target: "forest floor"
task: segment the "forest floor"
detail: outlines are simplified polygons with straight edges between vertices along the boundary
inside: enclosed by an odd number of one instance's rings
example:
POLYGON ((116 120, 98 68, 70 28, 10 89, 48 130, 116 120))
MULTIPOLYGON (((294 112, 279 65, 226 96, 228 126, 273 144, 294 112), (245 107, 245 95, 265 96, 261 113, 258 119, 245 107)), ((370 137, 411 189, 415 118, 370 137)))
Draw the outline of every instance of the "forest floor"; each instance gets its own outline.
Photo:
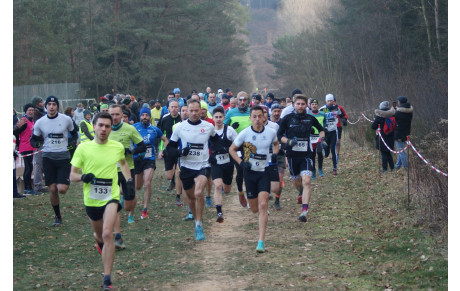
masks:
MULTIPOLYGON (((258 216, 239 205, 235 184, 231 192, 223 198, 224 224, 215 222, 216 208, 206 208, 203 223, 206 241, 195 242, 193 222, 183 220, 187 213, 185 206, 175 206, 175 191, 167 192, 162 161, 157 162, 157 169, 154 176, 152 200, 149 209, 150 219, 139 220, 144 193, 137 191, 138 203, 134 224, 127 225, 127 213, 122 211, 122 232, 127 248, 116 252, 112 277, 115 290, 325 290, 362 290, 423 289, 446 290, 448 282, 448 237, 419 223, 420 211, 413 205, 407 210, 407 186, 406 173, 402 171, 380 174, 378 153, 356 146, 352 141, 345 139, 342 146, 337 176, 332 176, 330 158, 324 161, 325 177, 313 180, 309 216, 306 224, 296 221, 301 209, 287 170, 285 174, 285 186, 281 198, 282 211, 273 210, 273 200, 269 201, 270 212, 265 243, 266 253, 260 254, 255 252, 258 236, 258 216)), ((53 214, 47 194, 14 201, 13 233, 14 237, 13 250, 14 261, 13 290, 37 289, 44 290, 97 290, 102 285, 102 265, 100 256, 96 250, 90 225, 83 206, 81 183, 72 183, 67 194, 61 196, 62 227, 52 228, 53 214)))

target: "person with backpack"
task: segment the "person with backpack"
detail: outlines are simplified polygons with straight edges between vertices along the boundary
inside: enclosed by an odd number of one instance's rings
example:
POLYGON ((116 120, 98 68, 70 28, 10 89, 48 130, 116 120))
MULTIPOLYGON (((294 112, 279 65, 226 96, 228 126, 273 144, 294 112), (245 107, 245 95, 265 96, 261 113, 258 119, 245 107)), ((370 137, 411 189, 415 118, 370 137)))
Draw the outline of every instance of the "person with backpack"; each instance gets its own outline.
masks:
MULTIPOLYGON (((397 149, 400 150, 404 148, 406 139, 410 134, 412 115, 413 117, 413 108, 408 101, 407 97, 403 96, 398 96, 398 105, 396 109, 395 118, 396 122, 395 137, 397 149)), ((397 170, 402 167, 407 167, 407 157, 405 152, 400 152, 398 156, 396 164, 396 168, 397 170)))
MULTIPOLYGON (((375 110, 375 118, 371 126, 372 129, 376 130, 380 128, 381 135, 386 144, 392 150, 394 150, 394 133, 396 126, 395 116, 395 111, 388 101, 384 101, 380 103, 379 108, 375 110)), ((395 170, 394 169, 394 162, 391 153, 380 138, 376 132, 376 147, 381 153, 382 171, 383 173, 387 172, 389 166, 391 171, 395 170)))

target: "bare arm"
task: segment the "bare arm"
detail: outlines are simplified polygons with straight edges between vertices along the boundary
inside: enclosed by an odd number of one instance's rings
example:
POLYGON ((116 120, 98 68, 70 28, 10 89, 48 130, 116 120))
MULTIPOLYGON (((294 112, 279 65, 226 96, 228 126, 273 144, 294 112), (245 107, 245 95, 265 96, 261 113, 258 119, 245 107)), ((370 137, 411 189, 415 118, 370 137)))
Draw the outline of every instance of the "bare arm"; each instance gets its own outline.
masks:
POLYGON ((130 170, 125 158, 123 158, 123 159, 119 161, 120 165, 120 168, 125 179, 127 180, 132 178, 130 170))
POLYGON ((80 168, 78 168, 72 165, 71 167, 70 180, 72 182, 80 182, 82 174, 80 174, 80 168))
POLYGON ((242 162, 242 160, 238 155, 236 152, 236 150, 239 148, 233 143, 232 143, 229 149, 229 153, 234 160, 238 165, 242 162))

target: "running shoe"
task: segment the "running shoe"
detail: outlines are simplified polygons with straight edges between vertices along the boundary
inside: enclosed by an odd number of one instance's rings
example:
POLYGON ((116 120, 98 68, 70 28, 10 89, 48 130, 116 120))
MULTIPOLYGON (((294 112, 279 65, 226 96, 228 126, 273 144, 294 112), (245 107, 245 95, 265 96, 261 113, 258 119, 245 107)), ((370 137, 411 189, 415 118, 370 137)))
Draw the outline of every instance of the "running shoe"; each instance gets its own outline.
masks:
POLYGON ((148 214, 146 210, 143 210, 141 214, 141 217, 139 218, 144 219, 148 219, 149 218, 148 214))
POLYGON ((27 197, 23 195, 18 193, 18 194, 13 196, 13 199, 20 199, 25 198, 27 197))
POLYGON ((316 179, 316 171, 313 171, 311 178, 312 180, 316 179))
POLYGON ((320 177, 324 177, 324 171, 323 173, 322 169, 318 169, 318 172, 320 177))
POLYGON ((167 188, 166 187, 166 191, 170 191, 174 189, 175 187, 175 182, 171 181, 167 188))
POLYGON ((194 219, 194 217, 192 213, 189 213, 184 219, 184 221, 193 221, 194 219))
POLYGON ((128 214, 128 223, 130 224, 135 222, 133 216, 129 216, 128 214))
POLYGON ((247 207, 247 201, 243 192, 240 192, 238 193, 240 205, 243 207, 247 207))
POLYGON ((181 200, 179 199, 181 198, 176 196, 176 203, 175 201, 177 207, 178 206, 182 206, 183 204, 181 200))
POLYGON ((265 251, 264 246, 264 242, 259 240, 257 245, 256 250, 259 253, 264 253, 265 251))
POLYGON ((302 192, 299 192, 297 200, 297 204, 302 204, 302 192))
POLYGON ((56 215, 55 220, 52 224, 53 227, 58 226, 60 226, 62 223, 62 217, 57 217, 56 215))
POLYGON ((224 219, 224 218, 222 213, 218 213, 217 216, 217 220, 215 220, 219 223, 223 223, 224 219))
POLYGON ((337 170, 335 167, 332 172, 333 175, 337 175, 337 170))
POLYGON ((126 247, 122 238, 120 237, 119 239, 115 239, 114 242, 115 248, 118 249, 125 249, 126 247))
POLYGON ((206 208, 212 208, 213 206, 213 204, 210 196, 206 196, 206 208))
POLYGON ((33 195, 36 193, 34 190, 30 189, 24 189, 24 193, 22 193, 26 196, 33 195))
POLYGON ((113 289, 112 285, 108 285, 104 284, 102 290, 105 291, 109 291, 113 290, 113 289))
POLYGON ((298 220, 302 222, 306 222, 307 221, 308 209, 307 211, 303 211, 297 219, 298 220))
POLYGON ((278 211, 281 210, 280 203, 280 201, 279 200, 275 200, 273 207, 276 208, 274 209, 278 211))
POLYGON ((205 240, 205 236, 203 231, 202 226, 196 226, 195 229, 195 236, 196 240, 205 240))

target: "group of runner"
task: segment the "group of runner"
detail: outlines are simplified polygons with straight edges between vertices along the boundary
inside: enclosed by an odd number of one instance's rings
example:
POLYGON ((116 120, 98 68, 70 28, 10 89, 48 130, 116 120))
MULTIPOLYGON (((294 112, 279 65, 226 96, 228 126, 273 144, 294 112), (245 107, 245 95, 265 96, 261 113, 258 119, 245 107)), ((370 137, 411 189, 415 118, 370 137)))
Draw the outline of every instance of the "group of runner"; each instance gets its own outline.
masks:
POLYGON ((156 157, 164 160, 166 177, 170 182, 168 190, 176 189, 176 205, 182 205, 181 196, 185 201, 189 213, 184 220, 194 220, 195 240, 205 240, 202 219, 206 200, 203 192, 206 187, 209 198, 212 191, 217 214, 216 221, 220 223, 224 222, 222 193, 230 193, 235 167, 239 203, 259 215, 259 236, 256 251, 260 253, 265 252, 264 240, 268 218, 268 200, 274 195, 274 209, 281 210, 280 197, 284 183, 284 172, 287 164, 291 179, 299 192, 298 202, 302 207, 298 220, 306 223, 311 193, 311 180, 316 178, 315 158, 318 154, 318 174, 322 177, 323 152, 325 157, 332 153, 333 175, 337 175, 341 128, 341 124, 346 125, 347 116, 343 109, 335 104, 335 97, 328 93, 325 98, 326 105, 320 108, 317 99, 309 98, 296 88, 287 100, 276 99, 272 93, 267 94, 265 102, 260 94, 253 94, 252 103, 244 90, 234 96, 229 89, 218 91, 219 101, 210 89, 204 94, 194 92, 187 98, 180 97, 180 91, 177 87, 168 98, 166 109, 162 108, 159 119, 154 111, 159 111, 158 100, 143 104, 134 123, 128 106, 137 101, 124 99, 119 102, 105 102, 84 112, 84 119, 80 121, 80 143, 71 157, 68 149, 69 141, 78 140, 78 131, 71 117, 58 112, 59 102, 57 97, 49 95, 44 105, 47 114, 32 125, 33 130, 29 140, 30 146, 36 149, 43 147, 43 170, 50 195, 50 201, 55 213, 54 227, 62 224, 58 193, 66 193, 70 182, 83 182, 84 203, 93 228, 98 251, 102 256, 104 268, 103 290, 111 290, 111 275, 115 248, 126 248, 121 235, 119 211, 123 208, 128 211, 128 223, 133 223, 137 199, 135 193, 144 187, 142 219, 148 219, 148 206, 152 192, 151 184, 156 166, 156 157), (243 181, 245 185, 246 197, 243 189, 243 181))

